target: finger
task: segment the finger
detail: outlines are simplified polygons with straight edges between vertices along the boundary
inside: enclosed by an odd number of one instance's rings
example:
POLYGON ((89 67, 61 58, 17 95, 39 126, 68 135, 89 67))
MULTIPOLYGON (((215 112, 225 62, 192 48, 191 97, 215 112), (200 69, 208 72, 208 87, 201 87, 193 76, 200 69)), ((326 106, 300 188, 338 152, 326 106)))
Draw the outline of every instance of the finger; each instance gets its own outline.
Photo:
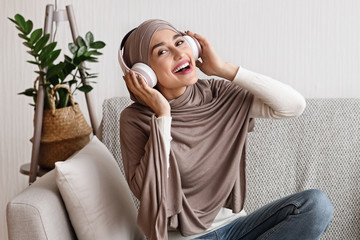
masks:
POLYGON ((199 69, 203 69, 202 68, 203 63, 199 60, 196 61, 196 65, 199 69))
POLYGON ((190 36, 194 37, 194 33, 192 31, 188 30, 184 32, 186 33, 186 34, 190 36))
POLYGON ((186 34, 188 34, 188 35, 197 39, 201 45, 206 45, 208 44, 208 40, 206 38, 199 34, 191 32, 192 31, 187 31, 186 34))
POLYGON ((153 89, 149 86, 148 85, 144 78, 140 75, 135 74, 137 75, 135 76, 136 80, 136 89, 138 93, 139 96, 144 98, 148 97, 153 89))
POLYGON ((149 90, 147 89, 150 88, 147 83, 141 75, 138 75, 137 77, 139 85, 141 88, 141 89, 145 90, 149 90))
POLYGON ((129 90, 135 94, 139 94, 139 89, 140 89, 138 81, 136 78, 136 77, 131 71, 127 74, 126 74, 124 78, 127 86, 128 86, 129 90))
POLYGON ((131 80, 136 88, 139 88, 140 86, 140 84, 139 83, 136 75, 135 72, 131 71, 130 72, 131 80))
POLYGON ((123 76, 123 78, 127 86, 130 87, 132 86, 132 83, 131 83, 129 74, 127 74, 123 76))

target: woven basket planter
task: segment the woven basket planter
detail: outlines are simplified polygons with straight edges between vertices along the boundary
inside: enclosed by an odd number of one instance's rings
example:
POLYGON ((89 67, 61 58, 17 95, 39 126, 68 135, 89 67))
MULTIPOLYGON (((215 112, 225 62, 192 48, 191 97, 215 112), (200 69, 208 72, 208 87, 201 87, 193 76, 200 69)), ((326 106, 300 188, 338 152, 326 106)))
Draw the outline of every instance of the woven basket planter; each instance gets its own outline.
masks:
POLYGON ((39 166, 44 169, 53 169, 55 166, 55 162, 60 161, 64 161, 77 151, 84 147, 90 140, 90 136, 92 129, 86 121, 82 113, 78 104, 74 104, 71 96, 70 101, 72 106, 56 109, 54 104, 52 104, 51 110, 44 110, 41 140, 39 158, 39 166))

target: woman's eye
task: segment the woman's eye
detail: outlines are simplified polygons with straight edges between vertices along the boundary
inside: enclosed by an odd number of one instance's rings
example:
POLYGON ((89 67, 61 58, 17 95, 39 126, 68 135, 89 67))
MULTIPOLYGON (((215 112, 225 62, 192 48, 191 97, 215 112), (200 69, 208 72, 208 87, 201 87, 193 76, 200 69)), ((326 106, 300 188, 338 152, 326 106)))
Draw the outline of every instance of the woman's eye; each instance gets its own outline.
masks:
POLYGON ((165 51, 167 50, 162 50, 158 52, 158 54, 159 56, 167 52, 165 51))
POLYGON ((182 39, 180 42, 179 40, 176 44, 176 46, 182 45, 184 42, 182 39))

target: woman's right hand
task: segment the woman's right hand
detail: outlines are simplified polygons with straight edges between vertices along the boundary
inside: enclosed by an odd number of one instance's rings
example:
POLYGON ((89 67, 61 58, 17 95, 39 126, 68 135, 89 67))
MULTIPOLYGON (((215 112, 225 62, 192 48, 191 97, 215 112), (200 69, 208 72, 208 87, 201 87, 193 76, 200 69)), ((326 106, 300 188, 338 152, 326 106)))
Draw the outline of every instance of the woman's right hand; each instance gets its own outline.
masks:
POLYGON ((164 116, 171 116, 171 110, 170 105, 166 98, 157 90, 148 86, 145 81, 141 76, 138 76, 131 70, 123 77, 125 81, 127 86, 131 92, 141 98, 155 113, 157 117, 164 116))

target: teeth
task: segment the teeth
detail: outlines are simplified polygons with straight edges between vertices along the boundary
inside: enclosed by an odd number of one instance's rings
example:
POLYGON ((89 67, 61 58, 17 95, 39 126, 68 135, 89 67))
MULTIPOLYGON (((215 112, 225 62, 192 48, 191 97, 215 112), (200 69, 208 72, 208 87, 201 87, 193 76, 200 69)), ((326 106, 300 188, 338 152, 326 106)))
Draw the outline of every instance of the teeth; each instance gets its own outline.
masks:
POLYGON ((174 70, 175 73, 188 66, 189 66, 189 62, 187 62, 182 65, 178 67, 174 70))

